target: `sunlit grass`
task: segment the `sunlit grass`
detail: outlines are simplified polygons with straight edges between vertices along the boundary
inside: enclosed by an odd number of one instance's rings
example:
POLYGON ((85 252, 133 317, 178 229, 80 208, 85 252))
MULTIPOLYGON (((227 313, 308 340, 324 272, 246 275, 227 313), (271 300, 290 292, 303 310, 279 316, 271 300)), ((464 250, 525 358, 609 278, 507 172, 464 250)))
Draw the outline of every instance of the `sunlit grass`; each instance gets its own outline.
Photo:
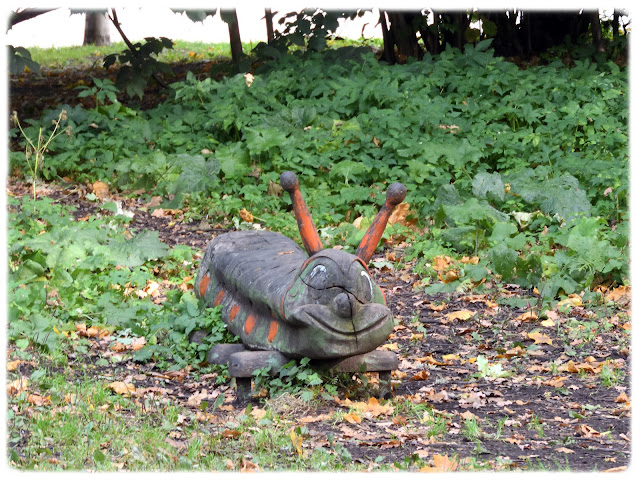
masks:
MULTIPOLYGON (((45 68, 57 69, 62 68, 82 68, 101 67, 104 57, 111 54, 120 52, 127 48, 124 42, 115 42, 108 46, 97 46, 93 45, 46 48, 36 47, 29 48, 33 60, 45 68)), ((190 62, 230 59, 231 51, 228 43, 217 43, 193 42, 178 40, 174 42, 173 49, 166 49, 158 56, 158 60, 169 63, 190 62)), ((363 41, 358 40, 336 39, 328 41, 328 46, 332 48, 338 48, 342 46, 361 45, 381 48, 383 40, 375 39, 363 41)), ((243 43, 243 51, 249 55, 258 42, 243 43)))

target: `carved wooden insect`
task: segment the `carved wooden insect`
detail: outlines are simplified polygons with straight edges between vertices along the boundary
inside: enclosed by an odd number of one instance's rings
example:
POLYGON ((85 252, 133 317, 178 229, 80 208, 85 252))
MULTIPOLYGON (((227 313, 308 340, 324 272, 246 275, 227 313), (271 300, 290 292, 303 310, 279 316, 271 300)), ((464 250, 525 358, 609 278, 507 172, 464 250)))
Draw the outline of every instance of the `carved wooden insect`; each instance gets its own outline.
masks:
POLYGON ((406 189, 400 182, 389 185, 385 203, 364 236, 355 255, 336 249, 323 249, 319 236, 298 187, 298 179, 292 171, 281 174, 281 185, 289 193, 306 253, 292 240, 280 234, 261 231, 238 231, 221 235, 212 240, 206 250, 195 282, 197 295, 213 306, 221 305, 222 317, 229 330, 239 337, 246 347, 253 350, 276 350, 291 358, 331 359, 351 356, 371 351, 386 341, 393 328, 393 320, 382 291, 372 280, 367 264, 375 250, 394 207, 405 199, 406 189))

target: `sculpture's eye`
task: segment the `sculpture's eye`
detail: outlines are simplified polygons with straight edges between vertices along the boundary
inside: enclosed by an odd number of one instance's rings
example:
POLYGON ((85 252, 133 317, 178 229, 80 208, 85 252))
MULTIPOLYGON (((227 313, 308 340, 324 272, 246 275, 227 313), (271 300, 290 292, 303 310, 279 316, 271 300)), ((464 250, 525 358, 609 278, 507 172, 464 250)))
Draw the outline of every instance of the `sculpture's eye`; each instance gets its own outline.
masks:
POLYGON ((316 265, 313 269, 309 275, 306 283, 311 287, 317 290, 323 290, 328 288, 328 276, 326 267, 323 265, 316 265))
POLYGON ((371 301, 373 297, 373 286, 372 281, 368 274, 364 271, 361 271, 359 278, 360 284, 360 288, 367 302, 371 301))

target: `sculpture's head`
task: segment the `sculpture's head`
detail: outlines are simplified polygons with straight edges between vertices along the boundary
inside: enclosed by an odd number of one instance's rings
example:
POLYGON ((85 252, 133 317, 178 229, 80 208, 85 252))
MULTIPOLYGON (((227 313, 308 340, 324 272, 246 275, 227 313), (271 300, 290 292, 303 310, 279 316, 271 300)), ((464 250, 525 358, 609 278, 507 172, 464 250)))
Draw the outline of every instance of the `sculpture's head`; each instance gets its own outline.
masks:
MULTIPOLYGON (((310 257, 302 264, 294 281, 282 299, 281 312, 285 321, 293 327, 298 326, 311 338, 300 338, 301 347, 308 342, 312 349, 321 348, 325 356, 348 356, 371 351, 386 341, 393 328, 393 319, 382 291, 373 280, 367 268, 367 264, 376 248, 393 208, 404 199, 407 189, 400 183, 392 184, 388 189, 385 203, 362 240, 355 255, 336 249, 323 249, 317 232, 299 191, 297 177, 291 172, 284 172, 281 177, 281 184, 290 194, 303 243, 310 257)), ((316 355, 316 351, 310 351, 308 356, 316 355)))

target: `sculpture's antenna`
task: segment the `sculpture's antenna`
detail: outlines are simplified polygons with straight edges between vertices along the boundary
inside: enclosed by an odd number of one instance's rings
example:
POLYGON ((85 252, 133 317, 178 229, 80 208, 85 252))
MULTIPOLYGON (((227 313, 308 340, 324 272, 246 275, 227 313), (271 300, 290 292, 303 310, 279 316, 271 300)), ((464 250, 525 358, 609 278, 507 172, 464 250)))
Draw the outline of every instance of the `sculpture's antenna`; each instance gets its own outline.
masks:
POLYGON ((371 224, 360 243, 355 254, 366 263, 368 263, 374 252, 382 236, 389 218, 394 208, 404 200, 407 192, 406 187, 400 183, 392 183, 387 190, 385 203, 371 224))
POLYGON ((294 172, 286 171, 281 174, 280 179, 280 183, 284 190, 290 194, 291 199, 300 234, 306 251, 311 256, 323 250, 322 244, 311 216, 300 191, 298 178, 294 172))

